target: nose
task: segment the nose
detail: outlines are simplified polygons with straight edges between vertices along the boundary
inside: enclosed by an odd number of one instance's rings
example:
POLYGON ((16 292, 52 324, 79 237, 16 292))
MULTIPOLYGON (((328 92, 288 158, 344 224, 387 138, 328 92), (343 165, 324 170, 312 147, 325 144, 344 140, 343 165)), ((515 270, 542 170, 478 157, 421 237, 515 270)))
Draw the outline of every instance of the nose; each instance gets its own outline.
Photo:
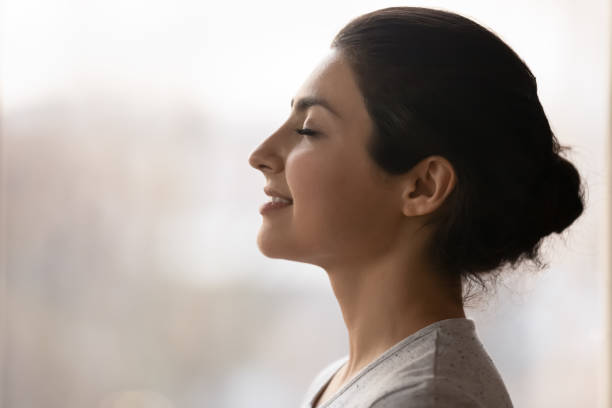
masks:
POLYGON ((248 160, 250 165, 257 170, 264 172, 277 172, 282 170, 283 162, 282 158, 275 150, 272 145, 273 134, 258 146, 250 155, 248 160))
POLYGON ((287 145, 287 124, 289 120, 288 118, 287 121, 278 128, 261 143, 250 155, 248 161, 252 167, 265 173, 276 173, 282 171, 284 167, 284 156, 286 156, 291 147, 287 145))

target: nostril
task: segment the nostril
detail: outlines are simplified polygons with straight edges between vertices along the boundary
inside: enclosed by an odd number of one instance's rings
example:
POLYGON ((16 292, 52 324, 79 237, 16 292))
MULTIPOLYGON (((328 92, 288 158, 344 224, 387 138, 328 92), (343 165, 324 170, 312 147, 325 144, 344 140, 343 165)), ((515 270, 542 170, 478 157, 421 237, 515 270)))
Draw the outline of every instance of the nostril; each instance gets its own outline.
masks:
POLYGON ((261 170, 266 169, 270 169, 272 168, 264 164, 262 164, 257 167, 261 170))

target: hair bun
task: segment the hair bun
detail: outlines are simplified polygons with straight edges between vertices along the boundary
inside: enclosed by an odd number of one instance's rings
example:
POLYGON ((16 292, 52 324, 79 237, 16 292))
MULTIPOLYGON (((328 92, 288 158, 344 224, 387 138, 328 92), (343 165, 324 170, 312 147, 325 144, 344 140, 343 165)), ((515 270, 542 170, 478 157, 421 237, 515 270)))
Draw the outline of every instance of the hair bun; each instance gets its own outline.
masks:
POLYGON ((543 177, 543 181, 547 185, 542 189, 542 193, 548 197, 542 202, 546 204, 542 214, 543 225, 545 236, 553 232, 560 233, 575 221, 583 211, 584 207, 584 187, 581 183, 581 179, 577 170, 572 163, 561 156, 555 153, 548 169, 548 177, 543 177))

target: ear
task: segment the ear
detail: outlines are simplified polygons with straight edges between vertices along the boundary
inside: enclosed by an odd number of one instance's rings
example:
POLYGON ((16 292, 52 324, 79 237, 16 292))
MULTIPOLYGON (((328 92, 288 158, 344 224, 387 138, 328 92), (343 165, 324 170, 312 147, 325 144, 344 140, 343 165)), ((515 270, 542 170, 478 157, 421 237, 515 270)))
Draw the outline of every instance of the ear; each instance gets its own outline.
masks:
POLYGON ((402 207, 403 213, 407 216, 411 216, 428 214, 433 212, 442 205, 444 201, 452 191, 456 183, 456 174, 453 167, 448 160, 441 156, 429 156, 421 161, 413 167, 407 175, 402 195, 402 207))

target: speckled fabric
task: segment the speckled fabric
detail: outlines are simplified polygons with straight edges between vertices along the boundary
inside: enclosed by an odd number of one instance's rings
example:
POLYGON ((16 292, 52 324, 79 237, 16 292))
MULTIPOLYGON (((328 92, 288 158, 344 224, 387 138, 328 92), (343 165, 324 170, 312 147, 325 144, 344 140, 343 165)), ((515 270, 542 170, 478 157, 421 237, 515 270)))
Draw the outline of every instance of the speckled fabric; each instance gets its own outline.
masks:
MULTIPOLYGON (((501 377, 476 334, 474 322, 466 318, 455 318, 439 321, 425 327, 394 345, 365 367, 329 399, 316 408, 412 408, 457 407, 501 408, 512 407, 512 403, 501 377)), ((312 404, 333 376, 348 360, 348 355, 331 363, 316 375, 305 395, 301 408, 312 408, 312 404)))

